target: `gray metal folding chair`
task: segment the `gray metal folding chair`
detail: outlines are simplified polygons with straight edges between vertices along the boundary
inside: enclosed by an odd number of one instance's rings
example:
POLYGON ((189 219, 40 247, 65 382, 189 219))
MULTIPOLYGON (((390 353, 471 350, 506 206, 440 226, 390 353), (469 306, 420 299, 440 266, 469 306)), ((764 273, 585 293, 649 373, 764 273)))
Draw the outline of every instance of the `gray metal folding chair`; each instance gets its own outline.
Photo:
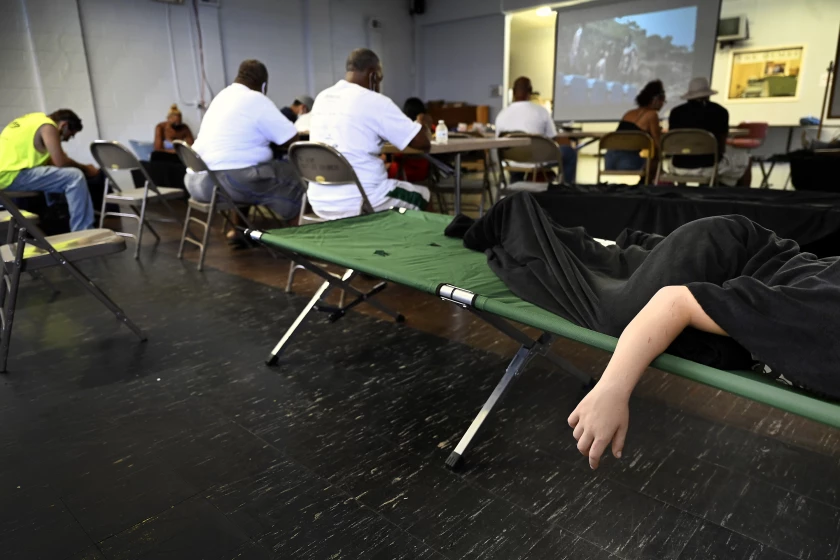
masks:
POLYGON ((671 182, 677 184, 693 183, 714 185, 717 177, 718 159, 718 142, 714 135, 707 131, 700 129, 677 129, 664 134, 660 142, 660 155, 658 169, 655 184, 662 182, 671 182), (677 156, 688 156, 706 155, 713 156, 714 160, 710 175, 673 173, 673 168, 672 157, 677 156), (667 159, 672 170, 669 174, 663 170, 667 159))
MULTIPOLYGON (((359 212, 362 215, 375 212, 352 166, 341 153, 328 145, 316 142, 296 142, 289 148, 289 159, 308 188, 309 183, 314 181, 322 185, 338 185, 355 184, 359 191, 362 201, 359 212)), ((301 209, 299 217, 299 225, 308 222, 321 222, 326 221, 312 212, 307 212, 308 201, 305 193, 301 203, 301 209)), ((286 289, 287 294, 292 291, 294 278, 296 271, 304 267, 292 261, 290 265, 286 289)))
MULTIPOLYGON (((354 270, 348 269, 340 276, 325 270, 317 264, 301 256, 280 250, 292 261, 286 291, 291 291, 294 272, 299 268, 305 268, 325 281, 314 294, 292 325, 274 348, 266 361, 269 365, 275 364, 285 346, 312 309, 328 313, 330 321, 336 321, 345 315, 348 310, 361 303, 366 303, 392 317, 398 322, 403 322, 405 317, 376 300, 374 296, 387 287, 387 282, 379 282, 370 290, 364 293, 350 284, 357 274, 354 270), (341 290, 342 294, 338 306, 329 305, 324 302, 333 289, 341 290), (356 297, 345 305, 344 300, 345 292, 356 297)), ((325 144, 314 142, 296 142, 289 148, 289 159, 307 186, 311 181, 325 186, 355 184, 361 196, 359 215, 372 214, 374 210, 353 168, 343 155, 333 148, 325 144)), ((301 223, 308 221, 319 222, 325 221, 315 215, 305 213, 306 203, 304 198, 301 209, 301 223)), ((248 232, 252 239, 259 241, 264 232, 258 230, 248 232)))
POLYGON ((500 198, 512 193, 521 191, 538 192, 547 190, 549 181, 537 181, 539 173, 552 171, 556 168, 557 181, 562 181, 563 175, 561 147, 551 139, 540 135, 513 132, 504 134, 504 136, 525 137, 532 139, 530 145, 499 149, 499 157, 502 164, 502 188, 499 194, 500 198), (531 175, 531 179, 509 184, 504 172, 505 168, 509 172, 519 172, 531 175), (532 165, 518 167, 517 164, 530 164, 532 165))
POLYGON ((602 169, 602 161, 605 151, 610 150, 639 152, 648 149, 649 157, 653 156, 655 149, 655 143, 651 135, 642 131, 617 131, 605 135, 599 140, 597 170, 597 181, 600 185, 602 176, 630 176, 635 175, 640 177, 645 185, 649 184, 650 176, 650 160, 646 160, 644 167, 639 170, 612 170, 602 169))
POLYGON ((0 285, 0 359, 0 372, 5 372, 21 276, 23 272, 34 272, 49 267, 60 266, 72 276, 142 340, 146 340, 146 336, 124 313, 113 301, 72 263, 79 261, 125 251, 125 240, 110 229, 87 230, 47 237, 12 201, 7 195, 0 190, 0 203, 11 216, 7 244, 0 246, 0 259, 3 267, 0 285))
POLYGON ((106 175, 105 188, 100 216, 100 229, 104 224, 105 216, 115 216, 137 220, 138 224, 136 233, 116 232, 118 235, 136 238, 135 259, 139 258, 139 254, 144 227, 146 226, 159 243, 160 237, 150 223, 146 216, 147 202, 152 201, 159 201, 165 206, 175 222, 180 224, 180 221, 167 200, 185 198, 185 193, 182 189, 157 186, 146 170, 132 152, 117 142, 113 141, 96 141, 91 144, 91 153, 106 175), (114 171, 130 171, 139 170, 145 179, 144 188, 121 189, 113 175, 114 171), (106 212, 108 202, 129 208, 134 212, 106 212))
POLYGON ((195 173, 206 173, 211 179, 214 186, 210 202, 204 202, 189 198, 187 204, 187 211, 179 247, 178 258, 182 259, 185 243, 188 242, 199 247, 200 252, 198 266, 199 271, 203 270, 203 266, 207 249, 212 220, 216 212, 221 213, 223 217, 246 242, 251 242, 230 219, 229 212, 235 212, 247 229, 254 229, 253 225, 241 210, 239 206, 227 192, 219 181, 217 176, 194 150, 183 141, 176 140, 173 142, 176 153, 186 168, 195 173), (194 238, 189 230, 189 223, 195 223, 203 228, 203 234, 201 240, 194 238), (193 215, 194 211, 206 214, 205 221, 193 215))

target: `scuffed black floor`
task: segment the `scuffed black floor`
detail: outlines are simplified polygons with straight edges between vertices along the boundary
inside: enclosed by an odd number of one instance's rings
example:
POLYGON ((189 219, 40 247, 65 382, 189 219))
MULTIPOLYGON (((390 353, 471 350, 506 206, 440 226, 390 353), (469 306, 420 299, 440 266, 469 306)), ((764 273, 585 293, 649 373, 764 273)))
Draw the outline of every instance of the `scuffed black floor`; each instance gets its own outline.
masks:
POLYGON ((53 303, 44 287, 26 278, 20 301, 8 373, 0 386, 0 549, 2 558, 166 559, 405 559, 482 558, 575 559, 646 558, 775 560, 836 558, 840 521, 839 461, 637 398, 632 404, 631 430, 623 461, 609 460, 594 474, 577 453, 565 420, 580 394, 573 379, 535 363, 518 382, 457 475, 446 470, 442 462, 502 373, 505 362, 494 355, 353 313, 332 326, 319 318, 307 324, 278 368, 266 368, 262 362, 304 301, 280 291, 214 271, 199 272, 167 256, 145 255, 139 264, 126 254, 83 266, 151 336, 142 345, 91 297, 55 270, 49 275, 64 291, 53 303))

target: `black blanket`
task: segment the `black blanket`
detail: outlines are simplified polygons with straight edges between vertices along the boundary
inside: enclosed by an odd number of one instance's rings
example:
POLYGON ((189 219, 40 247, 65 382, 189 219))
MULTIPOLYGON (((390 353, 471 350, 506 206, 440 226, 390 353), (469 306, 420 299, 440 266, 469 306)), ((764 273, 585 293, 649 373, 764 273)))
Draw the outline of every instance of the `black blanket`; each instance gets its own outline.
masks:
POLYGON ((669 352, 720 369, 742 369, 760 361, 803 388, 840 399, 840 376, 835 370, 840 362, 840 257, 819 259, 742 216, 709 217, 688 223, 666 237, 625 230, 615 246, 604 247, 581 228, 565 228, 553 222, 527 192, 505 198, 483 218, 470 225, 458 217, 447 229, 447 235, 463 236, 465 247, 487 253, 489 266, 517 296, 591 330, 617 337, 660 288, 675 285, 686 285, 707 314, 732 338, 687 329, 670 348, 669 352))

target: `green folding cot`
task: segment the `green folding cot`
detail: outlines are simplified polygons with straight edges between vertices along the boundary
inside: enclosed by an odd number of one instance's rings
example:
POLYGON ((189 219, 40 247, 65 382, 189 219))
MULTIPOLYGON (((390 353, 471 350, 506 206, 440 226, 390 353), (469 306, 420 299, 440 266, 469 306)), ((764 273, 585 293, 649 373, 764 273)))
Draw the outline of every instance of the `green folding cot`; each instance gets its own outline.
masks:
MULTIPOLYGON (((456 467, 485 419, 532 357, 539 354, 591 386, 594 380, 549 350, 552 339, 559 336, 610 352, 615 350, 617 339, 581 327, 515 296, 489 268, 484 254, 466 249, 460 239, 448 238, 443 233, 451 218, 443 215, 400 209, 339 220, 277 230, 248 232, 251 237, 276 249, 325 280, 271 353, 266 363, 273 364, 296 330, 312 309, 328 312, 332 321, 337 320, 349 309, 363 302, 373 305, 398 321, 403 321, 402 315, 387 308, 373 297, 390 281, 441 297, 470 311, 522 345, 508 366, 504 375, 446 462, 449 467, 456 467), (359 272, 385 280, 365 294, 351 285, 352 278, 359 272), (344 290, 353 299, 340 307, 326 305, 323 300, 332 289, 344 290), (348 270, 341 276, 331 274, 310 259, 334 264, 348 270), (534 340, 507 320, 539 329, 544 333, 534 340)), ((840 406, 747 371, 722 371, 664 353, 652 363, 653 367, 835 427, 840 429, 840 406)))

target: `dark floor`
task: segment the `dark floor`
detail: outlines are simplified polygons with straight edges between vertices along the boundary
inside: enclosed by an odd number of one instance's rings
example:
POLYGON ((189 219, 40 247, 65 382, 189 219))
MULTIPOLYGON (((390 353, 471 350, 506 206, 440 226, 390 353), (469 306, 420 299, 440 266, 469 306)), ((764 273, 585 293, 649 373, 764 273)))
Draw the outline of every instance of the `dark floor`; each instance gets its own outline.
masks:
POLYGON ((83 266, 150 336, 142 345, 92 298, 57 271, 49 271, 63 293, 53 302, 47 289, 27 278, 21 292, 8 375, 0 383, 0 558, 147 559, 237 558, 390 559, 492 558, 565 559, 649 558, 774 560, 836 558, 840 523, 840 459, 699 416, 648 397, 633 400, 630 434, 622 461, 609 460, 594 474, 578 454, 565 419, 581 394, 576 381, 536 361, 516 385, 457 475, 442 466, 447 455, 501 375, 507 361, 493 353, 353 312, 332 326, 319 319, 308 324, 277 368, 264 367, 263 360, 305 300, 268 286, 214 270, 202 273, 161 251, 146 253, 138 264, 127 253, 83 266))

